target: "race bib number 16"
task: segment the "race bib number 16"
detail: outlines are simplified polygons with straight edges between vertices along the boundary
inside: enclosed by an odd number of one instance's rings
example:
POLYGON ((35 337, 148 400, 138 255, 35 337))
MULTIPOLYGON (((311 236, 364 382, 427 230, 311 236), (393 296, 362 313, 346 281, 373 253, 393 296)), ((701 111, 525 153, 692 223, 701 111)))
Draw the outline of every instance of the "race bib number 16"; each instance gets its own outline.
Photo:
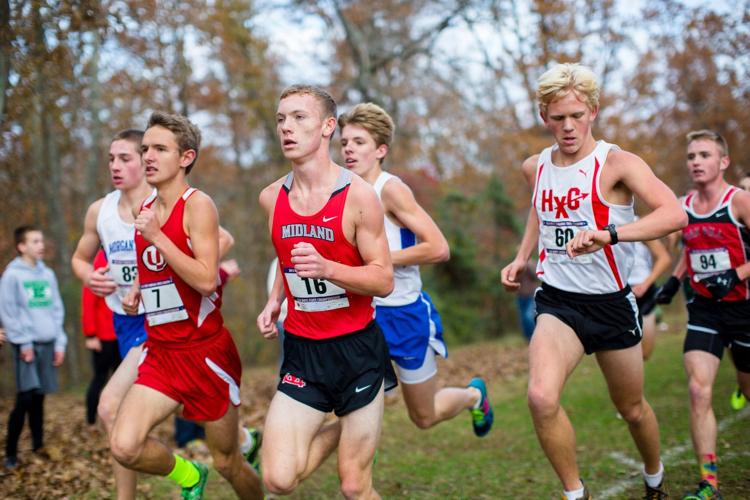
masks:
POLYGON ((347 307, 349 306, 348 298, 344 289, 324 279, 308 278, 302 278, 298 276, 294 268, 284 268, 284 275, 294 300, 296 310, 307 312, 315 312, 331 310, 347 307))

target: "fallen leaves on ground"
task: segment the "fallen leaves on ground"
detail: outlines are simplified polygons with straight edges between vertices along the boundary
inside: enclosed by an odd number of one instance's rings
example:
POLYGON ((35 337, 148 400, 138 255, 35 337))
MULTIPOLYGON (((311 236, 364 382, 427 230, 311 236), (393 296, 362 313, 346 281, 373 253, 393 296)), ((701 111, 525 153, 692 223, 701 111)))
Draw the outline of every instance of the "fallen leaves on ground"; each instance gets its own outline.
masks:
MULTIPOLYGON (((45 401, 45 448, 38 453, 32 453, 28 426, 24 428, 19 444, 19 465, 11 471, 0 466, 0 498, 9 499, 86 498, 113 498, 114 483, 106 437, 101 429, 85 424, 84 396, 80 394, 62 393, 48 396, 45 401)), ((440 363, 438 379, 441 384, 459 385, 467 383, 472 377, 479 376, 494 382, 522 373, 527 367, 526 347, 520 344, 511 346, 487 343, 452 349, 449 359, 440 363)), ((243 372, 241 418, 245 425, 262 427, 265 414, 276 387, 277 373, 271 367, 248 369, 243 372)), ((5 447, 7 417, 14 404, 14 398, 2 398, 0 402, 0 446, 5 447)), ((174 447, 172 419, 168 419, 155 430, 156 437, 174 447)), ((184 456, 210 463, 210 457, 203 447, 192 447, 179 452, 184 456)), ((141 481, 138 487, 139 498, 154 498, 149 486, 141 481)))

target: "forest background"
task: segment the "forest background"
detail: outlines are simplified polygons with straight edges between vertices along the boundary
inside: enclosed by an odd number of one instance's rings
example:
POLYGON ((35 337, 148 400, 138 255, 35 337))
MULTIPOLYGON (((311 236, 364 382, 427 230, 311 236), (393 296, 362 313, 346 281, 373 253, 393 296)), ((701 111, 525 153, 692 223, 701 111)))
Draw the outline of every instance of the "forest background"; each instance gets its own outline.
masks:
MULTIPOLYGON (((277 143, 274 114, 281 89, 294 82, 316 83, 330 90, 342 112, 362 101, 375 101, 393 115, 398 130, 385 167, 404 178, 446 235, 451 247, 451 261, 424 269, 425 284, 442 314, 449 342, 467 343, 518 331, 514 297, 501 290, 498 270, 514 256, 529 204, 529 191, 520 174, 521 161, 552 143, 538 116, 534 95, 536 78, 555 63, 580 61, 594 68, 604 89, 594 134, 641 156, 678 195, 690 187, 684 164, 684 133, 695 128, 711 128, 723 134, 730 144, 732 161, 728 178, 733 183, 750 164, 750 1, 606 0, 323 0, 316 2, 297 0, 106 0, 100 1, 0 0, 0 259, 3 265, 15 256, 11 231, 23 222, 37 224, 45 231, 49 245, 47 261, 58 274, 67 311, 66 329, 71 340, 63 375, 73 385, 86 379, 89 363, 80 332, 80 285, 70 272, 70 256, 81 233, 86 206, 110 190, 106 153, 112 136, 122 128, 143 128, 155 109, 184 113, 202 127, 204 143, 190 182, 215 198, 223 224, 237 239, 231 256, 238 260, 243 273, 226 289, 224 315, 246 364, 272 363, 278 347, 259 336, 254 321, 266 299, 266 275, 272 255, 265 218, 257 204, 259 190, 289 170, 277 143)), ((12 379, 0 376, 0 395, 13 393, 12 379)), ((0 371, 10 374, 7 356, 0 356, 0 371)), ((340 159, 337 135, 331 150, 340 159)))

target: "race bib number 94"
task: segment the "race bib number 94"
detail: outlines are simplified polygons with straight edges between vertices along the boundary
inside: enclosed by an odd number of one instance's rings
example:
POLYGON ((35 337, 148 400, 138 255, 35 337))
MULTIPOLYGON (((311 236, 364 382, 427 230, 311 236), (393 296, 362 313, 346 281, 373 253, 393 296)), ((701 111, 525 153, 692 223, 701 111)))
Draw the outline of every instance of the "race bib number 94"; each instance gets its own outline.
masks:
POLYGON ((571 260, 567 255, 566 250, 566 246, 569 241, 573 239, 578 232, 589 229, 586 221, 572 221, 568 220, 554 221, 542 220, 541 235, 543 246, 548 257, 553 262, 562 262, 566 261, 579 264, 589 264, 592 260, 592 256, 587 254, 578 256, 571 260))
POLYGON ((689 254, 691 268, 696 275, 725 271, 731 268, 729 253, 727 248, 717 248, 713 249, 692 250, 689 254))
POLYGON ((185 308, 178 291, 172 279, 169 279, 157 282, 145 284, 141 284, 141 296, 146 313, 146 317, 150 326, 155 326, 167 323, 188 319, 188 314, 185 308))
POLYGON ((284 275, 294 300, 296 310, 307 312, 316 312, 332 310, 347 307, 350 305, 344 289, 324 279, 306 278, 302 278, 298 276, 294 268, 284 268, 284 275))

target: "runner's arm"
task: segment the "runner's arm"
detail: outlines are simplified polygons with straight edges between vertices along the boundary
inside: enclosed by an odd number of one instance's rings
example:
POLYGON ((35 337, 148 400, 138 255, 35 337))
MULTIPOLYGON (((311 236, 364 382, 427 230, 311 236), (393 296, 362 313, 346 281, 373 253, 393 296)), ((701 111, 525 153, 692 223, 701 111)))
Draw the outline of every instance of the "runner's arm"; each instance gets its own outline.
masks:
POLYGON ((107 266, 94 270, 93 261, 95 256, 101 245, 96 225, 103 198, 90 205, 85 216, 83 233, 71 258, 71 267, 77 278, 96 295, 104 297, 112 293, 117 289, 117 285, 108 274, 109 267, 107 266))
POLYGON ((145 208, 141 210, 135 221, 135 227, 147 241, 154 245, 175 273, 191 287, 204 296, 209 296, 216 291, 219 260, 219 227, 217 210, 211 199, 205 194, 199 191, 188 198, 185 205, 184 223, 187 236, 190 238, 193 257, 182 252, 161 230, 160 224, 154 211, 145 208))
POLYGON ((399 179, 395 178, 385 183, 382 192, 382 203, 386 213, 391 213, 405 227, 413 232, 416 237, 416 244, 405 249, 391 252, 392 261, 394 266, 418 265, 443 262, 449 259, 450 253, 448 243, 438 226, 430 216, 417 202, 411 189, 399 179))

